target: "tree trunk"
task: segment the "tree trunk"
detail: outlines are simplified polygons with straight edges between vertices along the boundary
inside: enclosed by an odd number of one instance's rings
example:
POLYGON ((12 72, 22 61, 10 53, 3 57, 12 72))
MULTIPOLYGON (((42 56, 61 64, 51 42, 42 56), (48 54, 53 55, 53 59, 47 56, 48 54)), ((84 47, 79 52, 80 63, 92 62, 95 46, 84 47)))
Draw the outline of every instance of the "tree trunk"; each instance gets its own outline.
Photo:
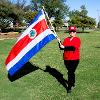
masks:
POLYGON ((82 27, 82 32, 84 32, 84 27, 82 27))

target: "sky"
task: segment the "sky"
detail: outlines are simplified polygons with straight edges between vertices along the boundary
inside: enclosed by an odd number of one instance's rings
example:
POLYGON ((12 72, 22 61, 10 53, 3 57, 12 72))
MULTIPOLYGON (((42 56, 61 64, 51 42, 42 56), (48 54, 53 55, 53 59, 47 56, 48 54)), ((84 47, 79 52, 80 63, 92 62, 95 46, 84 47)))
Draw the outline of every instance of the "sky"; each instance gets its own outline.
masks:
MULTIPOLYGON (((79 10, 82 5, 86 5, 85 6, 88 12, 88 16, 96 19, 97 23, 99 21, 100 17, 99 18, 100 14, 100 0, 66 0, 66 4, 70 7, 70 10, 75 10, 73 9, 78 10, 79 10)), ((26 0, 26 3, 29 4, 31 0, 26 0)), ((15 1, 17 0, 12 0, 15 1)))
POLYGON ((97 23, 100 18, 99 15, 100 17, 100 0, 65 0, 67 1, 66 4, 69 5, 70 9, 71 10, 76 9, 74 10, 79 10, 82 5, 86 5, 85 6, 88 12, 88 16, 89 16, 96 19, 97 23))

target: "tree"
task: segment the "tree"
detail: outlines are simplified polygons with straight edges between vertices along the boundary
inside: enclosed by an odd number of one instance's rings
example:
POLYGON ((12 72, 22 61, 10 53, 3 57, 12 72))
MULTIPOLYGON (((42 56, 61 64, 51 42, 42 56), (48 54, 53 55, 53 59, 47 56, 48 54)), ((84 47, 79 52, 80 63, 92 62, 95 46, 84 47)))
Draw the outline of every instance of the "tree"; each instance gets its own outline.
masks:
POLYGON ((59 27, 59 24, 61 27, 62 23, 62 19, 66 17, 64 16, 67 16, 69 9, 68 5, 65 4, 65 1, 67 0, 32 0, 33 10, 39 11, 38 10, 43 6, 44 6, 46 11, 48 14, 49 18, 52 18, 52 16, 55 20, 53 25, 55 25, 56 30, 57 29, 59 28, 57 28, 56 27, 59 27))
POLYGON ((14 4, 11 3, 10 0, 1 0, 0 3, 0 26, 1 30, 3 30, 8 27, 11 22, 16 21, 20 23, 22 20, 24 13, 23 8, 22 10, 19 6, 19 8, 14 4))
POLYGON ((97 26, 97 28, 99 28, 100 30, 100 19, 97 26))
POLYGON ((56 17, 53 23, 53 25, 55 29, 55 31, 58 31, 59 28, 62 27, 63 23, 63 21, 59 18, 56 17))
POLYGON ((0 27, 1 31, 6 28, 9 24, 11 19, 9 16, 11 13, 9 9, 10 8, 7 8, 9 4, 10 3, 6 1, 8 0, 1 0, 0 3, 0 27))
POLYGON ((16 4, 15 4, 17 7, 18 8, 24 9, 26 2, 26 0, 16 0, 16 4))
POLYGON ((65 4, 65 0, 32 0, 32 4, 34 7, 33 6, 34 10, 39 10, 39 7, 40 9, 43 5, 45 8, 46 12, 48 12, 48 15, 51 19, 51 17, 55 17, 57 14, 59 10, 59 16, 63 18, 64 16, 68 14, 69 7, 65 4))
POLYGON ((12 13, 13 11, 12 15, 11 15, 15 22, 21 23, 24 18, 23 17, 25 14, 25 9, 26 5, 25 7, 26 1, 27 0, 16 0, 16 3, 12 2, 11 4, 13 8, 12 13))
POLYGON ((76 25, 78 27, 82 28, 83 33, 85 31, 83 30, 87 27, 90 28, 94 28, 96 24, 96 23, 95 19, 92 18, 87 15, 88 11, 86 9, 84 5, 83 4, 80 8, 80 11, 76 10, 71 11, 69 15, 70 19, 70 25, 76 25))
POLYGON ((37 11, 31 12, 33 11, 28 10, 30 11, 26 11, 24 17, 26 21, 26 22, 30 23, 31 20, 32 22, 32 20, 35 16, 37 13, 37 11))

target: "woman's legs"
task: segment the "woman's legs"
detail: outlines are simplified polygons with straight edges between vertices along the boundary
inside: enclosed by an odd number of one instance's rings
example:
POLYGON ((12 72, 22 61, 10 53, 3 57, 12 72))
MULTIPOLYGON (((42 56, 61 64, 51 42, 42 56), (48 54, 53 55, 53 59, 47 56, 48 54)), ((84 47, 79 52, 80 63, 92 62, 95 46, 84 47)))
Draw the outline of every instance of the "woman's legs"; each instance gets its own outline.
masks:
POLYGON ((71 87, 75 85, 75 71, 78 65, 79 61, 80 60, 64 60, 64 63, 68 71, 68 89, 71 90, 71 87))

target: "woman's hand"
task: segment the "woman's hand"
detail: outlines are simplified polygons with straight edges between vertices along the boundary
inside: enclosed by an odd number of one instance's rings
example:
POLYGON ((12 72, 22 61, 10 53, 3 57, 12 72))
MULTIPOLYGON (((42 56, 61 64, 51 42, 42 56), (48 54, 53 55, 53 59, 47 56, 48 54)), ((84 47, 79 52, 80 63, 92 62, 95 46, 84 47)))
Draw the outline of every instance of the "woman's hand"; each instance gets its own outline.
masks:
POLYGON ((60 48, 64 49, 65 48, 60 42, 60 48))

